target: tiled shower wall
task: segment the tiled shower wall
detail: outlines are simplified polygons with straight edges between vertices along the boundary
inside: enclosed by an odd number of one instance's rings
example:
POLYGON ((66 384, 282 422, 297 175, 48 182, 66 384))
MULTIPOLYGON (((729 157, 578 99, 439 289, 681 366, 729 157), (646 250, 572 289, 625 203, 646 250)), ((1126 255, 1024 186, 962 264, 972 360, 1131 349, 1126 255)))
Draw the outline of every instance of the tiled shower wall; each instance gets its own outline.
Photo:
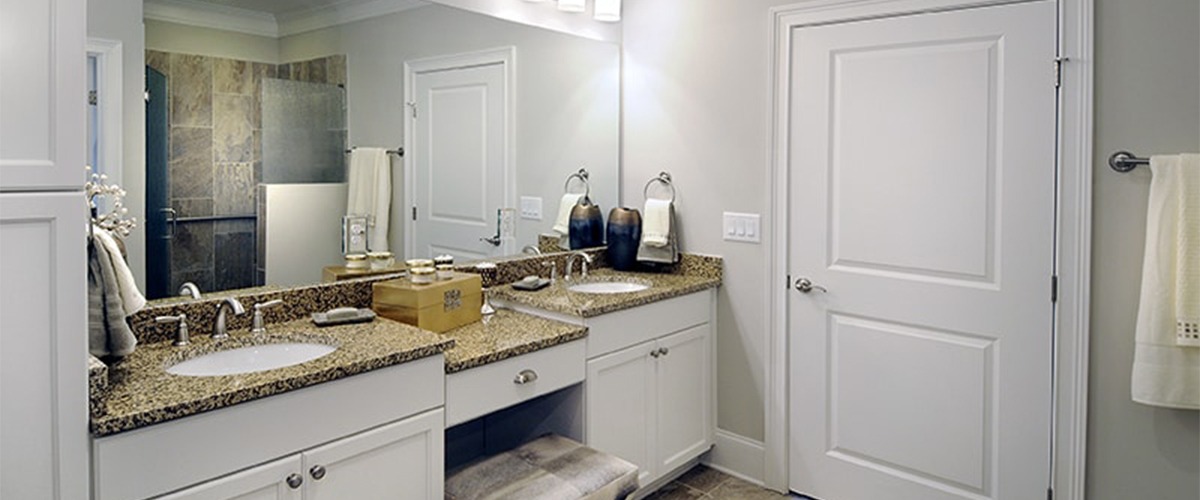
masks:
POLYGON ((259 284, 256 269, 255 187, 262 177, 262 121, 261 90, 264 77, 345 85, 346 56, 340 55, 278 65, 233 59, 147 50, 145 63, 168 77, 169 201, 180 220, 170 245, 171 289, 176 291, 183 282, 192 281, 204 291, 242 288, 259 284), (188 220, 229 215, 236 218, 221 220, 188 220))

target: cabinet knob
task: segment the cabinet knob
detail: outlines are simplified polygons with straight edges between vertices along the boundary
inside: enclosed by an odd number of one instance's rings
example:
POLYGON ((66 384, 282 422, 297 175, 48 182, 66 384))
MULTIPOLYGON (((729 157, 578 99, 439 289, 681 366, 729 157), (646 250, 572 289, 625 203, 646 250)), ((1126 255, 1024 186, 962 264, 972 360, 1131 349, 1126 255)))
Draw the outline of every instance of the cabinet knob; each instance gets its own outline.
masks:
POLYGON ((286 483, 290 488, 295 489, 299 488, 303 483, 303 479, 301 475, 296 473, 293 473, 286 477, 286 483))
POLYGON ((314 480, 319 480, 326 476, 326 470, 323 466, 319 465, 315 465, 309 471, 314 480))
POLYGON ((661 355, 664 356, 668 354, 669 354, 669 349, 666 347, 661 347, 659 350, 661 355))
POLYGON ((521 385, 532 382, 537 380, 538 374, 534 371, 530 369, 520 371, 514 379, 514 384, 521 385))

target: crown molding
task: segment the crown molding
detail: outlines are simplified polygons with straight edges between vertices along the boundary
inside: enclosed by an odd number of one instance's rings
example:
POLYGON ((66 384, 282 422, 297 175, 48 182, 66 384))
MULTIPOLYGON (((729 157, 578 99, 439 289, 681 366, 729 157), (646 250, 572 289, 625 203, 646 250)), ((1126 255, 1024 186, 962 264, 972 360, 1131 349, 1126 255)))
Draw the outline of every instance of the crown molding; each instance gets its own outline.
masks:
POLYGON ((394 13, 429 5, 429 2, 418 0, 369 0, 364 2, 346 1, 296 13, 282 14, 275 17, 278 24, 278 36, 283 37, 394 13))
POLYGON ((276 38, 280 36, 277 22, 275 16, 262 12, 192 0, 148 0, 144 3, 143 18, 192 26, 236 32, 267 37, 276 38))

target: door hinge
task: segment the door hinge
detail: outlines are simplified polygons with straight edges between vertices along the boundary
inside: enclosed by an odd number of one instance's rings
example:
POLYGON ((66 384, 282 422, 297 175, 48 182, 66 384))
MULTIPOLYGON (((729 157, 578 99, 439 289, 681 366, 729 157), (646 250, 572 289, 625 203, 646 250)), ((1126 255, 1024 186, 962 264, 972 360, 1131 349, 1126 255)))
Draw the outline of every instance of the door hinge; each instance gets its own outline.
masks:
POLYGON ((417 106, 416 102, 410 102, 412 101, 404 103, 411 109, 411 115, 412 119, 416 119, 417 117, 417 106))
POLYGON ((1065 62, 1069 61, 1069 58, 1065 57, 1059 57, 1054 60, 1054 85, 1056 89, 1061 87, 1062 83, 1063 71, 1063 66, 1065 62))
POLYGON ((412 206, 411 208, 411 212, 412 220, 415 221, 417 220, 417 206, 412 206))
POLYGON ((787 274, 784 286, 785 290, 789 290, 791 286, 791 282, 792 282, 790 274, 787 274))
POLYGON ((88 90, 88 104, 95 107, 98 103, 98 95, 96 90, 88 90))
POLYGON ((1058 279, 1057 275, 1051 275, 1051 302, 1056 304, 1058 296, 1058 279))
POLYGON ((1047 500, 1053 500, 1054 497, 1052 488, 1048 488, 1047 493, 1047 500))

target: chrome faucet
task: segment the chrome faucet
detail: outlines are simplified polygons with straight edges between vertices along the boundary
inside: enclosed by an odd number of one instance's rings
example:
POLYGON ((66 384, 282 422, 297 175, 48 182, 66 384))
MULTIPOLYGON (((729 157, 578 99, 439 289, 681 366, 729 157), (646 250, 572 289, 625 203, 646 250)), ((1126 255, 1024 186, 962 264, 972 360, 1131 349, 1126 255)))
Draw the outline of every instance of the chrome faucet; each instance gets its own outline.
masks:
POLYGON ((244 314, 245 310, 242 304, 234 297, 227 297, 218 303, 212 338, 215 340, 220 340, 228 338, 226 317, 226 311, 231 309, 235 316, 244 314))
POLYGON ((191 282, 186 282, 182 284, 178 292, 179 296, 189 297, 193 299, 201 299, 201 293, 197 285, 191 282))
POLYGON ((571 273, 576 257, 582 257, 580 278, 585 280, 588 276, 588 267, 592 262, 593 260, 591 256, 585 252, 581 251, 572 252, 567 258, 564 273, 564 280, 569 281, 571 280, 571 273))
POLYGON ((278 306, 284 304, 280 298, 265 302, 254 304, 253 309, 252 324, 251 333, 257 335, 265 334, 267 331, 265 324, 263 310, 267 308, 278 306))

